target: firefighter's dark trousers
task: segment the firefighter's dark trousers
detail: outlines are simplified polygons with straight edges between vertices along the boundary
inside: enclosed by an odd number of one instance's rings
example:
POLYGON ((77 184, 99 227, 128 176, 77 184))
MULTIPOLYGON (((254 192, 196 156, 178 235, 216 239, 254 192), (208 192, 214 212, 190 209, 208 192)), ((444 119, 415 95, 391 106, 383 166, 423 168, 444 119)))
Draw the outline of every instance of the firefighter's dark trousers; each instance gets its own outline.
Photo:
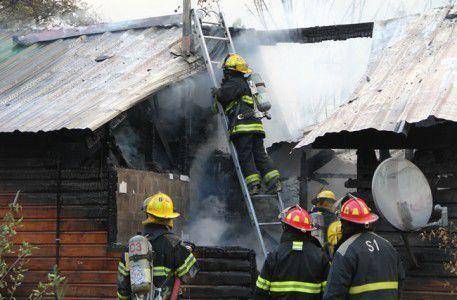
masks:
POLYGON ((262 178, 267 186, 277 181, 280 175, 279 171, 273 168, 272 162, 267 153, 266 152, 263 141, 263 136, 255 133, 243 133, 233 136, 232 140, 237 151, 241 168, 246 181, 247 185, 260 184, 262 178))

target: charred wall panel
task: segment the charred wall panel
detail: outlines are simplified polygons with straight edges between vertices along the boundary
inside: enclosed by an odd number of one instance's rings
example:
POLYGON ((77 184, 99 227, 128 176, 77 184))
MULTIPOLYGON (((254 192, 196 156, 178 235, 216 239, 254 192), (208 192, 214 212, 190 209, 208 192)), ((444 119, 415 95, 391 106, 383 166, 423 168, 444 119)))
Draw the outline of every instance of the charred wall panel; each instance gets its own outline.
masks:
POLYGON ((185 176, 166 173, 167 174, 128 169, 116 168, 117 185, 116 189, 117 215, 117 243, 126 244, 130 237, 143 230, 141 222, 145 218, 144 214, 140 210, 143 203, 146 198, 158 192, 162 192, 168 194, 173 200, 175 206, 175 210, 181 214, 181 217, 175 220, 175 226, 174 231, 180 235, 182 230, 182 226, 186 219, 187 215, 187 207, 189 196, 189 178, 185 176))
POLYGON ((9 193, 20 190, 22 194, 27 194, 25 206, 32 205, 50 206, 56 209, 57 217, 70 217, 84 219, 96 219, 107 226, 109 196, 109 172, 103 152, 103 144, 96 134, 80 131, 62 131, 49 133, 27 134, 18 133, 12 134, 0 134, 1 145, 0 152, 0 192, 9 193))

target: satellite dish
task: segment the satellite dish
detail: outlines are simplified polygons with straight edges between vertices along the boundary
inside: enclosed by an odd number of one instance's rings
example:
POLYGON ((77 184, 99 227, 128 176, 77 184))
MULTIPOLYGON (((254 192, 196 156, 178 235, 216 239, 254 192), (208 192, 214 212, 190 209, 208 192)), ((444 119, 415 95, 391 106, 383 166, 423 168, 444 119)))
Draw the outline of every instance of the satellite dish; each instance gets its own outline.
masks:
POLYGON ((381 163, 377 168, 374 174, 372 182, 372 191, 375 204, 378 210, 387 220, 391 224, 396 228, 402 231, 416 231, 426 226, 431 216, 433 208, 433 200, 431 190, 426 178, 419 168, 407 159, 399 158, 389 158, 381 163))

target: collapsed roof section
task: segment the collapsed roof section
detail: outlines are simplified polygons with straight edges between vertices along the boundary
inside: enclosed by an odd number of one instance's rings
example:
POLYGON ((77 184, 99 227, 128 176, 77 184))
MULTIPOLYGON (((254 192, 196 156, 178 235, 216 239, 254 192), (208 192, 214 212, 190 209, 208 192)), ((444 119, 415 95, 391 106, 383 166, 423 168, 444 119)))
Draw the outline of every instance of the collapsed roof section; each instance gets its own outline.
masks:
MULTIPOLYGON (((87 35, 75 35, 73 31, 70 37, 35 43, 28 46, 21 46, 13 42, 11 33, 0 30, 0 132, 31 132, 59 130, 63 128, 72 129, 88 129, 95 130, 101 126, 163 87, 194 74, 203 68, 200 62, 189 63, 183 57, 172 54, 172 48, 179 44, 182 34, 181 28, 174 26, 160 26, 138 28, 126 30, 121 27, 114 32, 81 32, 87 35)), ((28 35, 33 38, 37 35, 28 35)))
MULTIPOLYGON (((443 8, 427 14, 392 20, 375 24, 371 60, 367 73, 352 96, 350 101, 342 106, 330 117, 317 126, 298 144, 297 148, 312 144, 329 145, 336 148, 342 144, 349 145, 354 134, 366 131, 386 132, 395 134, 404 133, 405 125, 421 123, 431 118, 457 122, 457 43, 455 43, 457 7, 443 8)), ((364 141, 368 144, 376 141, 364 141)))

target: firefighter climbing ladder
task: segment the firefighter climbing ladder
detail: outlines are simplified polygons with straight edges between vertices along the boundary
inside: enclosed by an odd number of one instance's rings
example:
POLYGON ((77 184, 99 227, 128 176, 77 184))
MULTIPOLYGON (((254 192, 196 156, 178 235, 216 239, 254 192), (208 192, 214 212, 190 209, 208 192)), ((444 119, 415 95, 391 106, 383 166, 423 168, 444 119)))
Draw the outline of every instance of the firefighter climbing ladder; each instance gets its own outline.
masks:
MULTIPOLYGON (((213 65, 219 64, 220 62, 212 61, 209 52, 206 41, 209 40, 223 41, 227 44, 229 53, 236 53, 231 36, 230 32, 225 22, 224 16, 220 9, 217 14, 218 18, 218 22, 211 22, 203 21, 196 11, 192 10, 191 12, 193 28, 197 35, 200 43, 202 53, 206 66, 214 87, 218 88, 219 86, 214 71, 213 65), (224 37, 207 35, 204 35, 202 28, 204 24, 221 27, 224 31, 224 37)), ((259 200, 267 198, 275 198, 277 199, 279 211, 283 211, 284 207, 280 194, 272 195, 259 195, 251 196, 249 193, 248 188, 243 176, 239 162, 236 150, 230 138, 228 126, 228 121, 221 104, 217 102, 218 109, 225 131, 229 146, 229 150, 233 160, 245 202, 252 222, 255 228, 256 234, 259 240, 260 245, 264 255, 267 256, 267 251, 261 227, 266 226, 279 225, 281 222, 259 222, 252 200, 259 200)))

